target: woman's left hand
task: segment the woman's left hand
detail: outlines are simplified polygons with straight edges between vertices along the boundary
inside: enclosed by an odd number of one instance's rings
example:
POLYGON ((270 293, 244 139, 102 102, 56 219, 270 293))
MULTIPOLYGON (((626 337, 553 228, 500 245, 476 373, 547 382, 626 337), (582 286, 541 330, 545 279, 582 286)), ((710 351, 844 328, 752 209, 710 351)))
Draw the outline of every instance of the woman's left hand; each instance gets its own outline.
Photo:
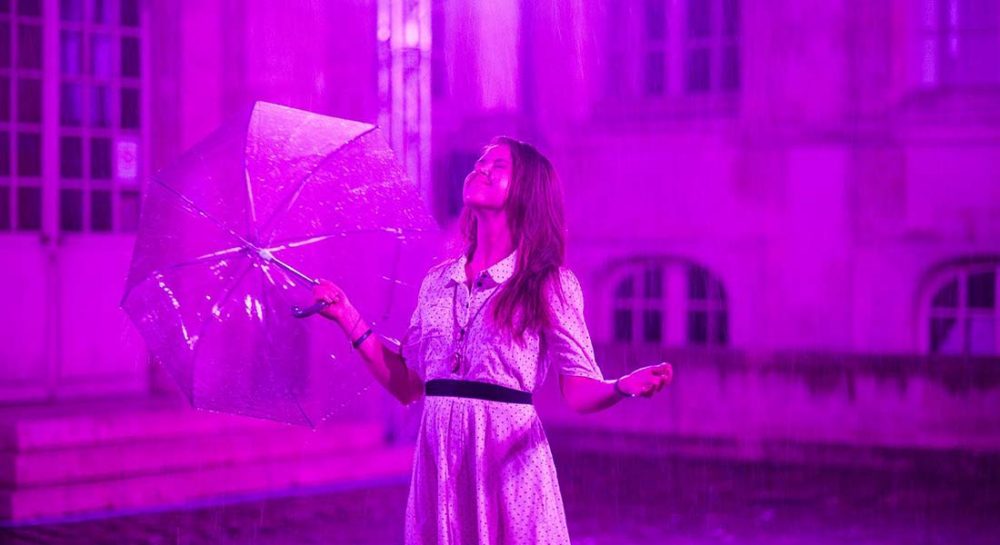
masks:
POLYGON ((650 398, 672 382, 673 373, 671 364, 664 362, 658 364, 640 368, 618 379, 618 389, 626 395, 635 396, 639 395, 650 398))

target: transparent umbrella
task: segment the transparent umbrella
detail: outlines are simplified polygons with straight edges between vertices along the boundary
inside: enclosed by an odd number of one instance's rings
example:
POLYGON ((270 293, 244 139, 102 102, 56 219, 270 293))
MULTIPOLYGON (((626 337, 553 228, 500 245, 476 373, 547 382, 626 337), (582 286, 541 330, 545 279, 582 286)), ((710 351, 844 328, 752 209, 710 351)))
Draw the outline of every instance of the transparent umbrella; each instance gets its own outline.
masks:
POLYGON ((223 126, 154 177, 143 196, 142 214, 122 305, 144 339, 153 358, 166 368, 195 407, 312 426, 335 413, 362 417, 366 404, 356 398, 371 382, 340 332, 329 321, 296 317, 311 312, 312 273, 327 277, 345 288, 355 305, 385 332, 402 331, 415 303, 419 279, 427 269, 438 230, 416 189, 406 177, 377 127, 258 101, 247 115, 223 126))

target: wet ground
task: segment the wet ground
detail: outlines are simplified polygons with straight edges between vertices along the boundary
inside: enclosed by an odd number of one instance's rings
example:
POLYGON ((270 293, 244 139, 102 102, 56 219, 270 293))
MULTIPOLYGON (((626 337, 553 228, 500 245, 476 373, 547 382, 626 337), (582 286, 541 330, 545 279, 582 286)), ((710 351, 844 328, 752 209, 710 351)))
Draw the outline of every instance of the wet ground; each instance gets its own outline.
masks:
MULTIPOLYGON (((834 544, 953 545, 1000 544, 1000 477, 993 467, 978 467, 971 471, 853 468, 824 465, 742 463, 668 455, 618 455, 555 445, 555 452, 573 540, 575 545, 718 544, 830 545, 834 544)), ((206 545, 211 544, 400 544, 407 483, 392 480, 352 489, 317 489, 291 496, 258 497, 164 511, 0 530, 1 544, 57 543, 206 545)))

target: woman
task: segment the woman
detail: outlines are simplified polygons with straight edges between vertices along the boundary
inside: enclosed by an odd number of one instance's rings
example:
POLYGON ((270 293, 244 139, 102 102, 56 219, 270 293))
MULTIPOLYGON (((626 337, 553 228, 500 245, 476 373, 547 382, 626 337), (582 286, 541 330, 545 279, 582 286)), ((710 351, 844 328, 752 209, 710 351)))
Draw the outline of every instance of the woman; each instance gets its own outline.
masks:
POLYGON ((417 444, 406 518, 406 544, 569 543, 564 510, 549 446, 531 401, 531 393, 541 386, 551 365, 558 370, 562 394, 570 407, 582 413, 609 408, 625 397, 654 395, 672 380, 672 369, 668 363, 645 367, 613 381, 604 379, 596 363, 591 340, 584 321, 581 287, 574 274, 564 267, 563 199, 552 164, 531 145, 501 136, 489 144, 464 182, 461 226, 466 245, 465 254, 434 267, 421 284, 416 311, 398 351, 383 344, 338 287, 324 280, 315 288, 315 298, 330 303, 322 313, 340 325, 377 380, 405 405, 426 395, 417 444))

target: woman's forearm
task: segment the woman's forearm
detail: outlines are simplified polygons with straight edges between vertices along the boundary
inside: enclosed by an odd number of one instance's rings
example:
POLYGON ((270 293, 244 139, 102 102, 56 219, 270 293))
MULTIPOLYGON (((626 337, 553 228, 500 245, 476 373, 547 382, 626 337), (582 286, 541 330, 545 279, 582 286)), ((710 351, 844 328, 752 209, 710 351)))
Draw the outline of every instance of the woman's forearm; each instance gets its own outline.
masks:
POLYGON ((666 362, 639 368, 616 380, 599 380, 590 378, 560 375, 560 382, 563 395, 568 405, 578 412, 585 413, 594 412, 611 407, 623 398, 639 396, 651 397, 671 383, 673 378, 672 365, 666 362))
MULTIPOLYGON (((379 383, 403 404, 408 404, 420 397, 423 392, 423 383, 419 376, 407 367, 399 354, 385 343, 379 335, 371 334, 355 347, 371 373, 379 383)), ((349 340, 353 342, 369 330, 370 326, 355 309, 340 325, 349 340)))
POLYGON ((575 411, 582 413, 590 413, 609 408, 619 402, 623 397, 615 388, 614 381, 597 380, 592 378, 560 375, 560 384, 563 396, 568 406, 575 411))

